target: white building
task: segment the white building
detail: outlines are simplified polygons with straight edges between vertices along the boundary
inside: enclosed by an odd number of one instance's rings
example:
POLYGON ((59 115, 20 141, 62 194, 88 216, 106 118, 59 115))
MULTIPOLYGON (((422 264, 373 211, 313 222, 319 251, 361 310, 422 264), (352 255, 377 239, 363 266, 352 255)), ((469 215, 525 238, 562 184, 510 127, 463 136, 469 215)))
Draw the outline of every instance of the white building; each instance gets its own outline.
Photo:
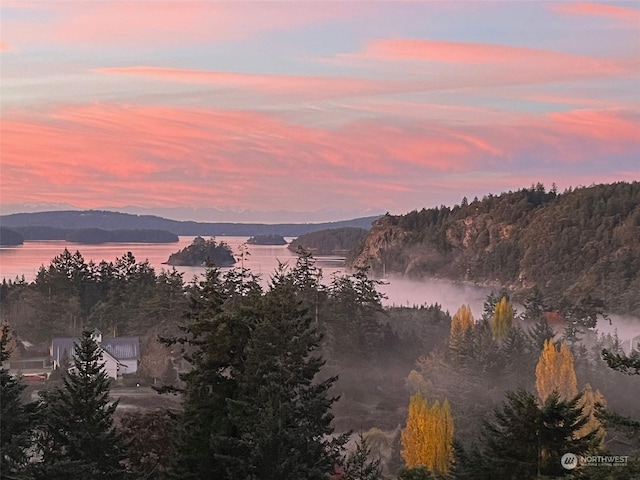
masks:
MULTIPOLYGON (((110 378, 116 379, 120 377, 124 374, 136 373, 140 356, 140 352, 139 337, 127 337, 103 338, 101 332, 96 329, 92 335, 94 339, 102 349, 101 360, 104 365, 105 371, 110 378)), ((51 345, 50 352, 53 368, 59 368, 64 362, 65 356, 71 362, 73 357, 75 345, 80 339, 70 338, 54 338, 51 345)))

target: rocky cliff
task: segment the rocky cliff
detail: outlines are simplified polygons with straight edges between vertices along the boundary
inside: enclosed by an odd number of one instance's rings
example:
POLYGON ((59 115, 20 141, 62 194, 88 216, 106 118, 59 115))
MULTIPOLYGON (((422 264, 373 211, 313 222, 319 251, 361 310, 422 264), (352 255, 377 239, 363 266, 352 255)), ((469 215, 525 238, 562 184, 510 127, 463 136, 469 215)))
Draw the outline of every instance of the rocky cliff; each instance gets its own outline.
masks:
POLYGON ((640 314, 640 182, 582 187, 559 194, 554 189, 548 193, 541 185, 527 189, 463 202, 453 208, 443 207, 413 212, 399 216, 388 215, 375 222, 367 235, 349 257, 351 266, 369 266, 374 270, 414 277, 432 276, 523 290, 536 285, 551 297, 569 296, 577 299, 589 296, 603 299, 612 311, 640 314))

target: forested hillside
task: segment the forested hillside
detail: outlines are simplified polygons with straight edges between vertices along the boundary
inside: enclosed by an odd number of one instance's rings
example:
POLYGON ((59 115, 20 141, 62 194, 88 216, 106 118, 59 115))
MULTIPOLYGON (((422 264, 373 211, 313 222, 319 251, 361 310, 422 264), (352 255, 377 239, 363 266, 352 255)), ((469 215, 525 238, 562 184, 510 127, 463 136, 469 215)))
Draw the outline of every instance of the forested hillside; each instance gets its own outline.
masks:
POLYGON ((293 251, 297 251, 299 246, 314 253, 320 255, 343 254, 352 249, 367 232, 367 230, 360 228, 345 227, 322 230, 305 234, 292 241, 288 248, 293 251))
MULTIPOLYGON (((366 217, 336 222, 293 224, 237 223, 178 221, 150 215, 135 215, 116 212, 95 210, 85 211, 60 211, 29 213, 23 213, 0 216, 0 222, 3 226, 12 228, 21 227, 46 227, 71 230, 96 228, 106 230, 166 230, 176 235, 191 236, 219 236, 223 235, 238 236, 247 236, 272 234, 295 237, 310 232, 330 228, 353 227, 368 229, 379 216, 366 217)), ((47 234, 47 229, 30 229, 32 235, 40 233, 47 234)), ((29 238, 33 239, 49 239, 47 238, 29 238)))
POLYGON ((437 276, 485 284, 504 285, 522 292, 536 285, 550 298, 557 300, 563 295, 575 300, 591 297, 602 300, 610 311, 640 314, 640 182, 620 183, 566 190, 562 195, 553 188, 548 192, 542 184, 518 191, 488 196, 470 202, 465 198, 459 206, 425 209, 398 216, 387 215, 376 222, 367 236, 350 255, 351 265, 368 265, 379 271, 395 272, 414 277, 437 276))

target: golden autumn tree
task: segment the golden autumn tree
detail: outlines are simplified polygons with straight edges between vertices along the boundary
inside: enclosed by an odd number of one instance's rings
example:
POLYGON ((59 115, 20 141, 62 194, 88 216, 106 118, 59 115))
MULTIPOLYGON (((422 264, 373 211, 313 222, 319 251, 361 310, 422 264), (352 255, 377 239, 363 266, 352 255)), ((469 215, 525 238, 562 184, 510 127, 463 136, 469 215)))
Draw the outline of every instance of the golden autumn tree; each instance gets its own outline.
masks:
POLYGON ((604 448, 605 442, 606 431, 600 420, 596 417, 596 405, 606 406, 606 400, 599 390, 593 390, 590 384, 586 384, 579 406, 582 408, 583 416, 587 418, 587 423, 580 428, 576 433, 575 438, 581 438, 587 435, 592 431, 596 431, 596 438, 601 448, 604 448))
POLYGON ((468 333, 474 325, 474 319, 469 305, 462 305, 453 317, 451 322, 449 346, 454 360, 459 360, 460 354, 463 348, 468 333))
POLYGON ((577 380, 574 365, 574 360, 573 355, 568 347, 564 342, 559 342, 558 348, 552 340, 546 340, 536 368, 536 386, 538 393, 540 399, 544 402, 553 390, 557 390, 562 400, 570 399, 577 395, 577 380))
POLYGON ((492 331, 494 339, 499 341, 505 338, 506 334, 511 328, 513 324, 514 316, 513 308, 506 297, 502 297, 498 304, 496 305, 491 324, 492 331))
POLYGON ((409 412, 405 429, 401 432, 402 455, 407 467, 426 466, 432 474, 448 474, 453 461, 453 421, 449 404, 446 399, 441 406, 437 400, 431 407, 420 393, 417 393, 410 398, 409 412))

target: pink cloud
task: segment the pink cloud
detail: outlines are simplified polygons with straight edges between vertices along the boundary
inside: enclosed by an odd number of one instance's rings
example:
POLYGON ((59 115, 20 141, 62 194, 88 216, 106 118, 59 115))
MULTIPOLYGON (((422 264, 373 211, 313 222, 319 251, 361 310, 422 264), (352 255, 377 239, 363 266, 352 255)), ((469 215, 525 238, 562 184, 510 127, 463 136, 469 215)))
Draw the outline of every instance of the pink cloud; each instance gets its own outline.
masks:
POLYGON ((385 39, 370 42, 363 53, 365 57, 389 61, 422 61, 469 65, 487 65, 489 69, 497 66, 514 67, 526 67, 527 71, 540 69, 564 72, 613 74, 621 72, 621 68, 613 61, 532 48, 505 45, 414 39, 385 39))
POLYGON ((625 111, 580 110, 540 117, 524 116, 508 124, 485 123, 479 126, 447 125, 431 120, 358 120, 333 129, 303 126, 270 114, 242 111, 218 111, 209 109, 97 104, 71 106, 44 113, 4 112, 0 130, 3 203, 20 203, 29 194, 29 201, 64 201, 88 208, 108 204, 160 205, 169 202, 175 206, 232 204, 242 207, 281 208, 312 209, 321 206, 375 206, 396 205, 399 198, 420 198, 427 185, 462 175, 498 176, 521 169, 531 169, 532 156, 557 167, 572 162, 609 162, 617 155, 632 155, 640 149, 640 115, 625 111))
POLYGON ((381 69, 392 68, 394 72, 407 72, 407 76, 412 79, 405 84, 406 91, 425 91, 439 89, 477 89, 507 85, 529 85, 611 77, 624 77, 638 73, 640 69, 640 60, 635 56, 631 58, 598 58, 533 48, 505 45, 421 39, 394 38, 369 41, 362 52, 338 54, 320 61, 369 68, 374 65, 381 69))
POLYGON ((559 13, 569 15, 580 15, 606 17, 624 22, 628 22, 636 26, 640 26, 640 9, 635 8, 586 2, 562 2, 564 3, 553 4, 552 9, 559 13))

